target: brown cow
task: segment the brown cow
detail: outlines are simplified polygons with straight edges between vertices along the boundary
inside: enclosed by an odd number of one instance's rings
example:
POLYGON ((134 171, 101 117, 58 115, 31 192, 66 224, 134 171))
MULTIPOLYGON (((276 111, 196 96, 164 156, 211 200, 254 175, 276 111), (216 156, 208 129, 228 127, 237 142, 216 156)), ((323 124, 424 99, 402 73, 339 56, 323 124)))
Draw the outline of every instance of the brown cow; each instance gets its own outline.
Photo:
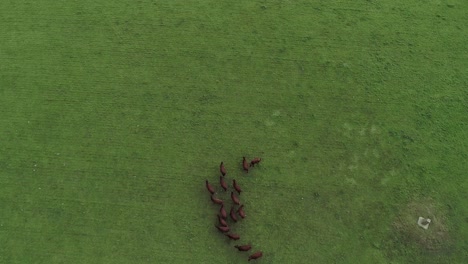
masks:
POLYGON ((250 167, 254 167, 254 165, 260 163, 261 159, 262 158, 257 158, 259 157, 255 158, 252 160, 251 159, 250 166, 250 167))
POLYGON ((212 184, 209 184, 208 180, 206 180, 206 187, 211 194, 214 194, 215 192, 214 188, 210 185, 212 184))
POLYGON ((228 226, 226 221, 218 214, 217 216, 218 218, 218 222, 219 220, 220 225, 224 226, 228 226))
POLYGON ((222 205, 220 209, 220 214, 223 219, 226 219, 227 217, 227 213, 224 207, 224 205, 222 205))
POLYGON ((245 157, 243 157, 243 170, 247 173, 248 173, 249 167, 249 165, 245 157))
POLYGON ((244 205, 241 205, 238 209, 237 211, 238 213, 241 217, 241 218, 245 218, 245 213, 243 209, 244 205))
POLYGON ((238 205, 240 204, 240 200, 239 199, 234 193, 235 192, 231 192, 231 198, 234 203, 238 205))
POLYGON ((224 190, 225 192, 227 189, 227 185, 225 181, 224 182, 224 177, 222 176, 220 176, 220 184, 221 186, 224 190))
POLYGON ((224 176, 225 176, 227 172, 225 167, 222 161, 220 164, 220 171, 223 177, 224 176))
POLYGON ((257 259, 261 257, 262 257, 263 253, 262 255, 262 251, 258 251, 253 254, 249 256, 248 261, 252 260, 253 259, 257 259))
POLYGON ((224 234, 232 240, 236 240, 240 239, 240 236, 236 234, 224 234))
POLYGON ((229 232, 230 228, 227 226, 216 226, 215 224, 215 226, 220 232, 225 233, 229 232))
POLYGON ((221 199, 215 198, 213 194, 211 195, 211 199, 213 203, 222 205, 223 203, 223 201, 221 199))
POLYGON ((241 189, 239 185, 237 183, 235 179, 233 179, 233 186, 238 193, 240 194, 242 190, 241 189))
POLYGON ((234 210, 234 206, 232 206, 230 211, 230 215, 231 219, 235 222, 237 222, 237 217, 235 212, 237 211, 234 210))
POLYGON ((236 248, 240 251, 249 251, 251 249, 251 245, 249 244, 250 245, 245 245, 237 246, 239 245, 233 246, 236 248))

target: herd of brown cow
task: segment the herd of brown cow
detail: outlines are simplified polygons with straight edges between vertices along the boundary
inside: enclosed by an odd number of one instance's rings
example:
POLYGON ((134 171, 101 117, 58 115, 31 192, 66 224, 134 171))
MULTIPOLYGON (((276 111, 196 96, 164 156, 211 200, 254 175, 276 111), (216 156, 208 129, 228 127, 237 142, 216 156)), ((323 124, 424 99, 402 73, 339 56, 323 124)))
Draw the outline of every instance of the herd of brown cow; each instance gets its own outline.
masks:
MULTIPOLYGON (((217 215, 217 219, 219 224, 215 226, 219 231, 232 240, 240 240, 240 235, 233 233, 228 233, 233 230, 231 230, 227 222, 228 221, 227 212, 225 208, 225 202, 219 198, 215 197, 215 190, 213 186, 206 179, 206 187, 211 195, 211 201, 215 204, 220 206, 219 213, 217 215)), ((235 179, 232 180, 232 186, 237 193, 237 194, 233 191, 230 192, 231 199, 233 203, 230 209, 230 218, 234 224, 239 220, 237 217, 238 214, 242 220, 246 215, 244 211, 244 206, 241 202, 238 196, 242 191, 240 187, 237 183, 235 179), (235 206, 239 206, 237 210, 235 206)), ((227 171, 223 162, 221 162, 219 167, 221 175, 220 178, 220 185, 223 190, 227 193, 228 187, 225 178, 227 171)), ((249 164, 245 157, 243 157, 242 166, 244 171, 247 173, 251 167, 253 167, 261 161, 261 158, 255 158, 251 160, 249 164)), ((237 245, 234 247, 241 251, 248 251, 252 248, 250 244, 244 245, 237 245)), ((257 251, 248 257, 248 261, 262 257, 262 251, 257 251)))

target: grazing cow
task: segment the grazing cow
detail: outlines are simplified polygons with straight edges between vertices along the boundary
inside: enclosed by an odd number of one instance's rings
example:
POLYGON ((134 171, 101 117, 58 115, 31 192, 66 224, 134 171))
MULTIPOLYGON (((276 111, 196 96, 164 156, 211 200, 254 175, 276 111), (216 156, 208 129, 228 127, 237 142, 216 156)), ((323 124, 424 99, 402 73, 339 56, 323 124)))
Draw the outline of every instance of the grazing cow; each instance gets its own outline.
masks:
POLYGON ((220 225, 224 226, 228 226, 226 221, 218 214, 217 216, 218 218, 218 222, 219 220, 220 225))
POLYGON ((245 157, 243 157, 243 169, 247 174, 249 170, 249 165, 245 157))
POLYGON ((215 192, 215 190, 214 189, 208 181, 207 179, 206 182, 206 187, 211 194, 214 194, 215 192))
POLYGON ((245 245, 237 246, 239 245, 233 246, 236 248, 240 251, 249 251, 251 249, 251 245, 249 244, 250 245, 245 245))
POLYGON ((222 161, 220 164, 220 171, 223 177, 224 176, 225 176, 227 172, 225 167, 222 161))
POLYGON ((220 176, 220 184, 221 186, 224 190, 225 192, 227 189, 227 185, 225 181, 224 182, 224 177, 222 176, 220 176))
POLYGON ((256 164, 260 163, 261 159, 262 158, 257 158, 259 157, 255 158, 252 160, 251 159, 250 166, 251 167, 252 167, 256 164))
POLYGON ((240 200, 239 199, 234 193, 235 192, 231 192, 231 198, 234 203, 238 205, 240 204, 240 200))
POLYGON ((213 194, 211 195, 211 199, 213 203, 223 205, 223 201, 221 199, 215 198, 213 194))
POLYGON ((232 240, 236 240, 240 239, 240 236, 236 234, 224 234, 232 240))
POLYGON ((229 232, 230 228, 227 226, 216 226, 215 224, 215 226, 220 232, 225 233, 229 232))
POLYGON ((238 193, 240 194, 242 190, 241 189, 239 185, 237 183, 235 179, 233 179, 233 186, 238 193))
POLYGON ((241 205, 238 209, 237 211, 238 213, 241 217, 241 218, 245 218, 245 213, 243 209, 244 205, 241 205))
POLYGON ((224 207, 224 206, 223 204, 220 208, 220 214, 223 219, 226 219, 227 217, 227 213, 224 207))
POLYGON ((237 217, 235 212, 237 211, 234 210, 234 206, 232 206, 230 211, 230 215, 231 219, 235 222, 237 222, 237 217))
POLYGON ((262 255, 262 251, 258 251, 253 254, 249 256, 248 261, 252 260, 253 259, 257 259, 261 257, 262 257, 263 253, 262 255))

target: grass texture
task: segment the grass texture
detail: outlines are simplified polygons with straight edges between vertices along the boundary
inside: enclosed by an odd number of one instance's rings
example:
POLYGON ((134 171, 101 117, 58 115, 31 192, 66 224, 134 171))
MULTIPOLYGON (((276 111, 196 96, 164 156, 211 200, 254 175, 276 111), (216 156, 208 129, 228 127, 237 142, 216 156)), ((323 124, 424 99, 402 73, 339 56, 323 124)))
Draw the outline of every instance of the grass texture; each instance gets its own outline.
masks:
POLYGON ((236 252, 234 244, 252 243, 253 249, 265 252, 259 263, 467 263, 468 241, 468 52, 468 2, 460 0, 408 1, 404 0, 312 1, 184 1, 180 0, 100 1, 30 1, 0 1, 0 263, 245 263, 249 254, 236 252), (235 177, 244 191, 240 196, 248 216, 232 228, 242 236, 238 243, 227 241, 215 228, 217 207, 211 203, 203 182, 208 179, 218 190, 219 162, 225 161, 229 181, 235 177), (241 170, 241 157, 263 157, 261 164, 246 175, 241 170), (415 225, 419 215, 433 220, 427 231, 415 225))

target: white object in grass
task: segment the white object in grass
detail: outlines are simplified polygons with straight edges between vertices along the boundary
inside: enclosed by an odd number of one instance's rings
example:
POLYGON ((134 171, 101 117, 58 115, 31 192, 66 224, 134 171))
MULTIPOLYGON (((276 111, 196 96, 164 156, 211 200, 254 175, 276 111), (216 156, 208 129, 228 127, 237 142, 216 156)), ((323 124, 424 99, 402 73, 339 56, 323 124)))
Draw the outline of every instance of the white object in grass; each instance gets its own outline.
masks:
POLYGON ((419 226, 427 230, 430 223, 431 223, 431 219, 427 218, 428 219, 421 217, 419 217, 418 222, 417 222, 419 226))

